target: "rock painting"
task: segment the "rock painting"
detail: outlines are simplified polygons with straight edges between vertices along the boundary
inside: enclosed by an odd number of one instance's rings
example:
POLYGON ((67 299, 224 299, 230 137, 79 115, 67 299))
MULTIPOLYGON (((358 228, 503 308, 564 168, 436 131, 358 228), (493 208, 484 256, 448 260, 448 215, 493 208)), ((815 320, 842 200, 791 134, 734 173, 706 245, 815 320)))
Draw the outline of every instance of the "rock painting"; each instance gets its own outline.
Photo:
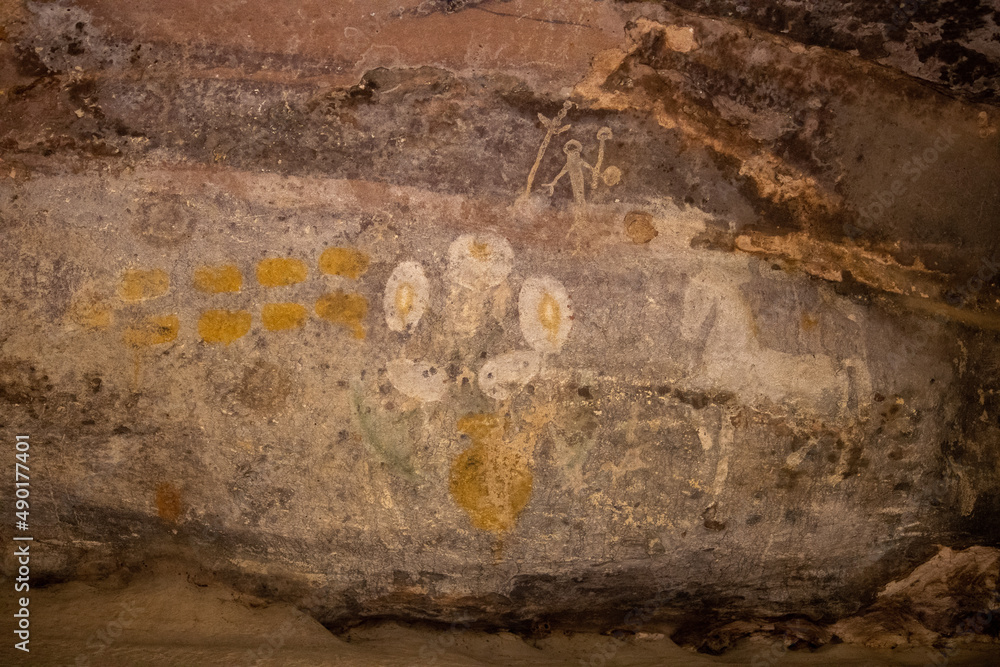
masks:
MULTIPOLYGON (((393 387, 406 398, 417 402, 426 415, 448 415, 455 408, 448 400, 453 387, 466 385, 444 371, 448 361, 460 360, 479 371, 468 369, 460 380, 471 380, 484 397, 501 402, 498 411, 455 416, 457 431, 473 442, 453 460, 449 478, 449 492, 475 528, 500 534, 512 529, 531 496, 534 448, 541 429, 551 418, 524 417, 516 426, 509 412, 509 401, 542 372, 545 356, 559 353, 572 328, 573 311, 567 290, 559 281, 549 276, 529 277, 521 284, 519 305, 521 332, 530 349, 505 351, 490 357, 471 352, 467 340, 480 340, 494 324, 487 321, 487 315, 504 319, 514 261, 514 250, 506 239, 489 231, 460 235, 449 247, 444 275, 448 288, 444 313, 444 329, 438 333, 437 348, 452 346, 437 362, 401 356, 386 362, 385 373, 393 387)), ((433 301, 434 290, 420 262, 404 261, 393 270, 383 291, 383 308, 388 329, 396 332, 413 335, 433 301)), ((373 418, 375 408, 365 405, 359 393, 358 415, 364 434, 375 439, 367 446, 395 470, 416 472, 412 460, 398 461, 400 447, 390 447, 378 437, 377 424, 394 419, 384 412, 373 418)))
POLYGON ((650 213, 643 211, 636 210, 628 212, 624 219, 623 224, 626 237, 633 243, 638 244, 645 244, 650 242, 657 237, 659 233, 653 221, 653 217, 650 213))
POLYGON ((353 410, 365 446, 373 456, 383 462, 389 469, 400 477, 411 482, 416 482, 421 479, 413 465, 411 444, 415 441, 416 435, 423 423, 418 410, 411 410, 400 413, 383 412, 379 413, 374 407, 367 405, 361 391, 355 390, 353 396, 353 410))
POLYGON ((155 493, 155 502, 158 516, 165 521, 172 524, 177 523, 184 511, 184 504, 182 499, 181 492, 177 487, 169 482, 163 482, 157 485, 155 493))
POLYGON ((572 125, 561 126, 561 123, 572 106, 572 102, 565 101, 561 110, 554 118, 550 120, 540 113, 538 113, 538 118, 547 131, 540 146, 534 163, 528 175, 525 190, 523 196, 526 197, 530 195, 538 168, 546 153, 549 145, 553 136, 560 134, 570 129, 572 125))
POLYGON ((447 296, 443 312, 448 334, 456 338, 461 349, 466 350, 474 345, 475 338, 482 330, 488 316, 494 315, 496 319, 502 319, 510 289, 505 281, 512 270, 514 253, 508 241, 499 235, 487 232, 462 235, 451 244, 448 251, 448 263, 445 275, 447 282, 447 296))
POLYGON ((541 368, 542 355, 533 351, 517 351, 504 353, 490 359, 482 366, 478 375, 478 384, 483 393, 492 398, 499 400, 507 399, 537 376, 541 368))
POLYGON ((308 317, 308 312, 302 304, 287 302, 282 303, 267 303, 262 306, 261 313, 262 323, 266 331, 283 331, 302 328, 308 317))
POLYGON ((169 288, 170 282, 168 274, 162 269, 143 270, 137 269, 129 269, 123 275, 119 287, 118 294, 123 301, 133 303, 157 298, 166 294, 169 288))
POLYGON ((360 339, 365 338, 366 333, 362 323, 367 314, 368 306, 367 300, 363 295, 356 293, 348 293, 341 290, 337 290, 319 297, 314 308, 317 316, 324 320, 340 326, 352 333, 355 338, 360 339))
POLYGON ((168 315, 156 315, 147 317, 127 326, 123 333, 123 340, 126 345, 133 348, 138 348, 169 343, 177 338, 180 324, 178 316, 174 314, 168 315))
MULTIPOLYGON (((511 415, 510 405, 524 387, 543 374, 546 357, 559 353, 570 335, 574 314, 569 294, 561 282, 550 276, 531 276, 509 286, 516 256, 509 242, 498 234, 486 231, 460 235, 448 247, 442 274, 447 285, 444 308, 436 322, 444 326, 434 347, 438 358, 416 359, 403 354, 386 362, 385 377, 408 402, 403 410, 366 405, 363 392, 355 387, 355 414, 368 449, 407 481, 422 479, 413 461, 414 443, 435 410, 472 443, 453 459, 449 473, 449 492, 475 528, 500 534, 512 529, 531 496, 534 448, 541 429, 551 418, 511 415), (471 343, 508 318, 515 286, 520 333, 527 347, 489 355, 469 352, 471 343), (453 387, 469 385, 486 400, 498 401, 498 411, 461 415, 448 400, 453 387), (446 369, 458 358, 466 368, 457 378, 446 369)), ((386 329, 409 338, 421 325, 434 304, 434 287, 421 261, 405 260, 396 265, 383 287, 382 306, 386 329)), ((366 337, 367 298, 360 293, 336 288, 317 297, 312 312, 320 320, 333 324, 358 340, 366 337)), ((201 310, 195 327, 204 344, 228 346, 250 334, 255 316, 250 309, 214 307, 201 310)), ((242 292, 244 273, 236 264, 220 264, 195 267, 189 283, 196 292, 221 307, 227 295, 242 292)), ((170 343, 178 338, 182 325, 177 314, 148 314, 134 319, 123 332, 123 342, 134 349, 170 343)), ((170 276, 162 269, 130 269, 122 274, 117 293, 123 302, 136 304, 158 298, 170 291, 170 276)), ((260 259, 254 268, 257 281, 268 293, 308 281, 310 272, 305 262, 289 256, 260 259)), ((364 252, 348 247, 329 247, 319 255, 316 274, 356 282, 368 271, 370 259, 364 252)), ((262 331, 274 334, 302 329, 310 319, 310 309, 300 302, 275 300, 260 304, 259 321, 262 331)), ((97 327, 111 321, 111 313, 85 317, 77 313, 76 320, 93 320, 97 327)), ((603 148, 594 169, 603 163, 603 148)), ((565 130, 555 127, 553 136, 565 130)))
POLYGON ((506 400, 540 373, 545 354, 557 354, 568 337, 572 324, 573 312, 568 294, 560 282, 549 276, 527 278, 521 288, 518 307, 521 333, 533 350, 507 352, 488 360, 483 366, 478 376, 479 386, 486 395, 499 400, 506 400))
POLYGON ((280 287, 293 285, 305 281, 308 274, 307 266, 303 261, 292 258, 267 258, 259 262, 256 270, 258 282, 265 287, 280 287))
POLYGON ((343 276, 352 280, 358 280, 368 269, 370 260, 367 254, 359 250, 347 247, 332 247, 324 250, 319 259, 319 269, 323 274, 343 276))
POLYGON ((445 373, 430 363, 400 358, 387 363, 387 374, 389 379, 399 392, 411 398, 425 402, 432 402, 442 400, 448 388, 448 379, 445 373))
POLYGON ((453 498, 467 513, 475 528, 499 533, 509 531, 530 499, 532 488, 531 455, 518 446, 525 443, 504 437, 511 426, 496 414, 474 414, 460 418, 456 430, 472 439, 472 445, 453 461, 450 476, 450 490, 453 498))
POLYGON ((496 287, 505 280, 512 270, 514 253, 508 241, 498 235, 491 233, 463 234, 451 244, 448 251, 448 276, 449 280, 463 287, 471 289, 482 289, 496 287))
MULTIPOLYGON (((564 144, 563 149, 566 159, 563 167, 549 183, 545 183, 542 187, 547 188, 549 196, 553 196, 556 187, 564 176, 568 177, 575 204, 579 207, 586 203, 586 189, 589 181, 589 187, 592 191, 598 187, 600 183, 610 187, 616 185, 621 181, 622 173, 618 166, 603 167, 606 142, 614 137, 610 127, 602 127, 597 131, 598 154, 594 165, 589 164, 583 157, 584 148, 581 142, 575 139, 570 139, 564 144), (589 170, 589 180, 583 170, 589 170)), ((520 198, 527 198, 531 193, 537 172, 553 137, 569 130, 572 125, 560 125, 573 104, 567 101, 560 112, 551 120, 539 113, 538 117, 546 132, 536 155, 536 159, 529 172, 524 192, 520 198)))
POLYGON ((228 345, 245 335, 250 331, 252 316, 248 311, 234 311, 219 309, 205 310, 201 315, 198 322, 198 332, 204 342, 209 343, 220 343, 228 345))
MULTIPOLYGON (((368 310, 368 299, 360 293, 337 290, 318 297, 313 311, 320 319, 336 325, 358 339, 366 337, 363 322, 368 310)), ((120 274, 116 289, 117 298, 129 307, 138 307, 167 295, 171 289, 171 276, 162 268, 128 268, 120 274)), ((250 310, 228 310, 224 308, 207 308, 199 314, 196 329, 201 340, 208 344, 230 344, 250 333, 253 327, 254 316, 250 310)), ((165 314, 138 313, 132 316, 122 330, 122 342, 134 349, 170 343, 182 333, 181 321, 177 313, 165 314)), ((395 325, 405 329, 418 321, 427 303, 426 281, 419 269, 402 264, 396 279, 400 288, 394 312, 387 315, 395 325)), ((189 285, 201 296, 214 299, 243 291, 243 272, 236 264, 224 263, 216 265, 201 265, 194 269, 189 285)), ((115 308, 92 287, 76 294, 66 314, 68 321, 86 330, 101 331, 109 329, 115 319, 115 308)), ((307 280, 310 271, 303 260, 294 258, 265 258, 255 265, 258 284, 268 289, 293 286, 307 280)), ((348 247, 326 248, 318 259, 319 273, 357 281, 368 270, 369 260, 367 253, 348 247)), ((304 304, 286 301, 267 302, 260 306, 260 324, 264 332, 283 332, 302 329, 309 320, 310 309, 304 304)))
POLYGON ((572 325, 573 313, 568 294, 562 284, 549 276, 526 279, 522 287, 519 299, 519 313, 521 330, 528 343, 537 351, 544 354, 558 353, 568 336, 572 325))
POLYGON ((238 267, 232 264, 219 266, 203 266, 196 269, 193 278, 194 287, 200 292, 208 294, 231 293, 240 291, 242 287, 243 277, 238 267))
POLYGON ((693 379, 700 388, 724 387, 735 392, 750 404, 765 400, 774 402, 803 401, 821 412, 836 412, 847 408, 850 396, 867 395, 870 391, 870 380, 863 359, 840 360, 825 354, 793 354, 770 349, 760 343, 756 333, 757 327, 752 310, 741 289, 750 276, 746 258, 733 258, 730 266, 708 265, 694 277, 685 293, 680 322, 682 338, 704 345, 693 379))
POLYGON ((429 300, 429 286, 428 281, 420 264, 411 260, 399 264, 392 273, 386 284, 383 300, 383 307, 387 324, 390 330, 398 332, 409 331, 418 324, 428 306, 429 300))

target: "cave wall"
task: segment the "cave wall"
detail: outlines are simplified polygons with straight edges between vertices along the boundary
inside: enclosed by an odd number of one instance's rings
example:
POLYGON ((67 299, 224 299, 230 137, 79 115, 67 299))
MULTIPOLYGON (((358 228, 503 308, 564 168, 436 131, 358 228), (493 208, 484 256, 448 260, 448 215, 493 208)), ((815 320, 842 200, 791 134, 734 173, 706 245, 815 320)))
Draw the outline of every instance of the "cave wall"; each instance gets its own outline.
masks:
POLYGON ((924 2, 901 29, 881 14, 854 14, 864 32, 829 8, 803 16, 795 2, 768 3, 783 16, 730 10, 740 3, 360 2, 128 3, 81 0, 7 5, 0 52, 0 231, 4 243, 0 271, 0 430, 31 436, 35 575, 45 582, 98 578, 160 558, 185 559, 193 569, 269 599, 291 601, 329 624, 360 617, 458 618, 508 626, 549 617, 580 624, 607 622, 650 598, 662 616, 720 619, 801 615, 828 622, 865 611, 884 587, 946 548, 997 547, 999 166, 996 99, 996 6, 942 18, 924 2), (918 57, 917 24, 934 26, 968 61, 918 57))

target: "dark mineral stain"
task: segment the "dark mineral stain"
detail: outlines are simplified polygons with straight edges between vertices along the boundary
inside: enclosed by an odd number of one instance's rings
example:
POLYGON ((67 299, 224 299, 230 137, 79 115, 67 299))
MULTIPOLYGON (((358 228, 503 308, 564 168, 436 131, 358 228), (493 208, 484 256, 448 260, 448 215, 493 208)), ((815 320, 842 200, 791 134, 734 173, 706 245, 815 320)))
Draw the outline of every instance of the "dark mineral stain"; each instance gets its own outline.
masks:
POLYGON ((692 391, 687 391, 679 389, 675 389, 673 395, 676 399, 691 406, 697 410, 701 410, 711 403, 711 398, 707 395, 703 393, 692 391))
POLYGON ((804 475, 803 471, 794 470, 787 467, 783 467, 778 472, 778 479, 775 485, 776 488, 783 490, 791 490, 795 488, 798 479, 804 475))
POLYGON ((980 494, 976 500, 971 514, 961 522, 961 527, 974 539, 976 543, 994 547, 1000 546, 1000 521, 996 518, 1000 516, 1000 494, 991 492, 980 494))
POLYGON ((845 478, 860 474, 861 471, 869 466, 869 461, 863 457, 864 450, 859 444, 851 447, 848 451, 847 468, 843 474, 843 478, 845 478))
POLYGON ((45 403, 47 399, 46 392, 52 386, 47 384, 48 377, 37 373, 36 369, 25 362, 17 361, 0 360, 0 402, 15 404, 45 403))
POLYGON ((716 520, 717 508, 714 504, 703 511, 704 527, 707 529, 714 532, 718 532, 726 529, 727 523, 716 520))
POLYGON ((15 50, 15 65, 18 74, 25 77, 46 77, 56 73, 45 65, 37 53, 32 49, 26 46, 22 47, 18 46, 15 50))

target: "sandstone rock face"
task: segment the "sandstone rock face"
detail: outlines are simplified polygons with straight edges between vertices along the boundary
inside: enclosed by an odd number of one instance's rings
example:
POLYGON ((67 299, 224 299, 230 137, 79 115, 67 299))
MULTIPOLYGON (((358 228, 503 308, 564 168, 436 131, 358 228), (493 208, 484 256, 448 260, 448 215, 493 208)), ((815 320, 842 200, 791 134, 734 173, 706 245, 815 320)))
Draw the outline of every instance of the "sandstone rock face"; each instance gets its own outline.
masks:
MULTIPOLYGON (((796 616, 823 625, 866 611, 885 588, 946 548, 944 559, 976 545, 980 575, 965 582, 982 590, 998 532, 1000 181, 996 100, 996 8, 985 3, 948 19, 921 2, 906 26, 888 29, 884 15, 803 14, 798 2, 768 2, 771 13, 725 9, 741 3, 491 2, 247 2, 234 4, 80 1, 12 4, 0 46, 0 248, 0 431, 30 435, 35 576, 49 582, 97 578, 165 556, 266 600, 289 601, 327 625, 383 616, 524 628, 543 620, 581 626, 622 624, 640 604, 648 616, 702 624, 796 616)), ((921 618, 930 640, 957 633, 964 618, 996 603, 971 592, 956 607, 921 618)), ((892 595, 921 598, 927 589, 899 584, 892 595)))

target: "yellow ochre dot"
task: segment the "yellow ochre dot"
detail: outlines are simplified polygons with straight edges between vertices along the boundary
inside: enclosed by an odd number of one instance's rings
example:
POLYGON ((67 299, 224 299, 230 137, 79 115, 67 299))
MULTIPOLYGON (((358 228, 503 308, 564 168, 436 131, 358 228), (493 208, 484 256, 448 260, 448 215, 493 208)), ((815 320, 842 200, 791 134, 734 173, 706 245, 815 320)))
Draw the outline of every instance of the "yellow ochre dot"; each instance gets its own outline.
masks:
POLYGON ((470 253, 472 257, 480 261, 486 261, 491 257, 492 251, 488 243, 472 242, 470 249, 470 253))
POLYGON ((352 331, 355 338, 361 339, 365 338, 365 330, 361 323, 367 313, 368 307, 367 299, 363 295, 355 293, 347 293, 338 291, 323 295, 316 301, 315 312, 319 317, 332 323, 340 325, 352 331))
POLYGON ((213 294, 217 293, 238 292, 242 286, 242 274, 236 265, 223 265, 221 266, 203 266, 195 269, 193 282, 196 289, 202 292, 213 294))
POLYGON ((256 270, 258 282, 263 286, 274 287, 287 286, 303 282, 307 278, 308 269, 303 261, 291 258, 267 258, 259 262, 256 270))
POLYGON ((265 303, 262 308, 262 322, 265 329, 269 331, 278 331, 301 328, 307 319, 307 311, 303 305, 296 303, 265 303))
POLYGON ((547 333, 547 337, 551 343, 555 343, 558 335, 561 323, 561 310, 558 302, 550 293, 546 292, 540 301, 538 307, 538 319, 547 333))
POLYGON ((179 317, 175 314, 150 316, 138 323, 128 326, 123 333, 123 340, 126 345, 135 348, 168 343, 176 339, 179 329, 179 317))
POLYGON ((416 299, 416 291, 411 283, 402 283, 397 289, 395 295, 395 303, 396 309, 400 317, 405 321, 409 314, 412 310, 416 299))
POLYGON ((319 268, 322 273, 330 275, 340 275, 356 280, 367 271, 369 264, 369 258, 367 254, 356 249, 343 247, 332 247, 324 250, 319 259, 319 268))
POLYGON ((79 325, 90 329, 105 330, 109 328, 113 319, 113 314, 110 308, 106 305, 96 296, 89 296, 74 302, 70 309, 69 314, 72 320, 79 325))
POLYGON ((252 319, 251 313, 245 311, 207 310, 202 313, 198 325, 198 330, 201 337, 206 343, 223 343, 227 345, 247 334, 250 330, 252 319))
POLYGON ((169 275, 161 269, 144 270, 132 269, 125 271, 122 277, 118 292, 123 301, 134 302, 155 298, 163 295, 169 290, 169 275))

